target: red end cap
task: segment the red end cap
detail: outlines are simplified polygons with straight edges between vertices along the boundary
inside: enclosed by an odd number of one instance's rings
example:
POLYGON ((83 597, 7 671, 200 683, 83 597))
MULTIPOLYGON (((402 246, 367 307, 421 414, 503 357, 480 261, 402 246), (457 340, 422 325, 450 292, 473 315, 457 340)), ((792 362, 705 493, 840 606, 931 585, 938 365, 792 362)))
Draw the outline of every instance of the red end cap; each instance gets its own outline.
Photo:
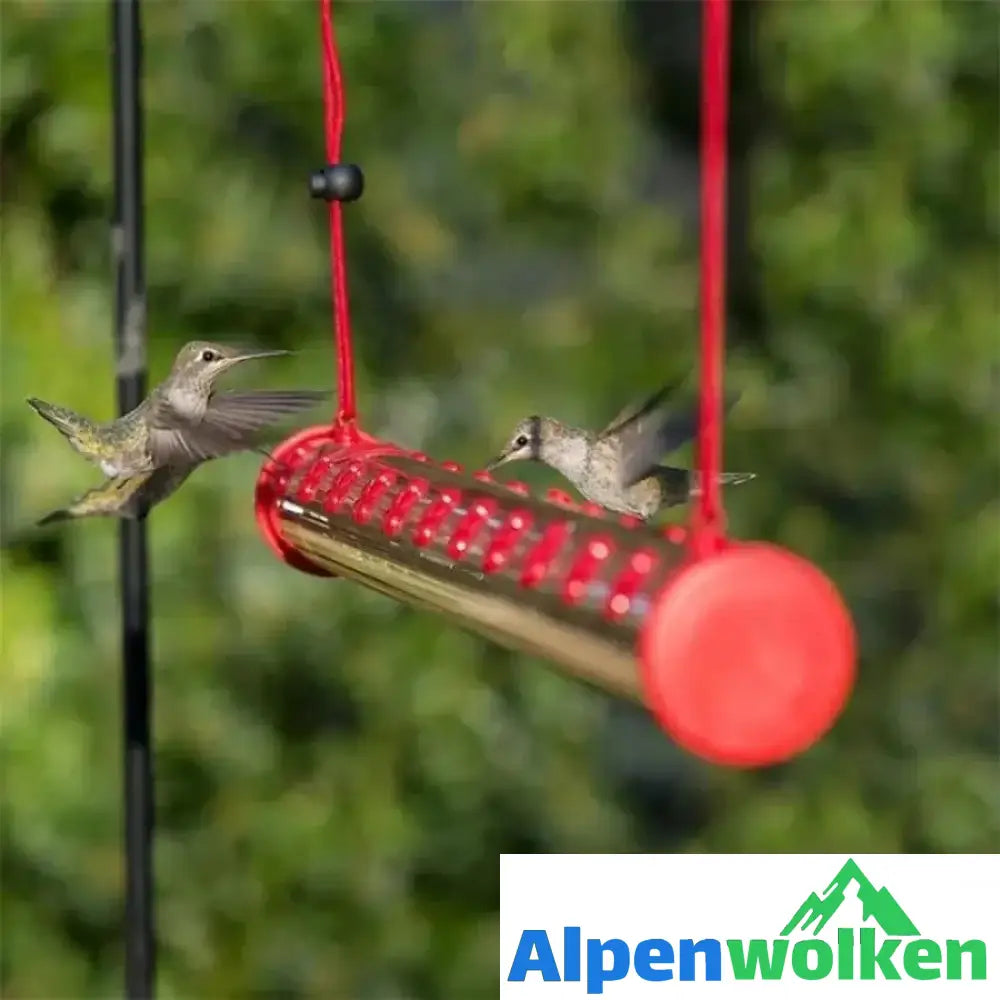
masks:
POLYGON ((747 767, 777 764, 808 748, 828 731, 845 704, 855 677, 856 639, 851 619, 835 587, 815 566, 787 551, 767 544, 731 544, 719 554, 685 565, 657 596, 639 640, 646 700, 658 721, 681 746, 714 763, 747 767))
POLYGON ((308 560, 285 541, 281 533, 278 501, 283 496, 291 474, 306 460, 314 455, 319 447, 333 443, 333 429, 328 425, 308 428, 293 435, 270 450, 272 458, 265 461, 259 474, 255 491, 255 515, 258 527, 264 540, 281 560, 297 569, 318 576, 329 577, 333 575, 308 560))

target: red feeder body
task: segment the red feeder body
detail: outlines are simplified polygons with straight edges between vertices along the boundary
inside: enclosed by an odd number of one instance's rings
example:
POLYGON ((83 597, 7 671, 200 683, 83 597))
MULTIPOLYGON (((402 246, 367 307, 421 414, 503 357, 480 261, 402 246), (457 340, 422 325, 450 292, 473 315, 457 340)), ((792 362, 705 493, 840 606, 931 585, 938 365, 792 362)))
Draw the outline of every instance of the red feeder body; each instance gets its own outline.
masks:
POLYGON ((325 426, 301 432, 280 445, 262 469, 257 488, 257 520, 267 541, 285 561, 313 573, 350 577, 401 601, 436 612, 508 646, 547 658, 573 675, 621 696, 647 702, 658 720, 678 742, 707 759, 744 766, 777 762, 805 748, 830 727, 848 695, 853 675, 853 633, 846 613, 829 581, 807 563, 772 546, 737 544, 703 560, 690 557, 683 529, 660 532, 629 519, 586 513, 561 494, 557 503, 537 500, 479 473, 466 474, 454 463, 439 463, 354 431, 348 438, 325 426))
POLYGON ((685 557, 684 550, 655 533, 582 514, 564 497, 558 507, 493 481, 485 473, 465 474, 456 463, 434 463, 424 457, 360 435, 355 443, 336 443, 329 427, 301 432, 278 447, 263 468, 257 487, 257 520, 267 541, 283 559, 309 572, 350 577, 408 603, 436 610, 509 646, 548 658, 602 687, 641 701, 641 681, 633 654, 640 626, 669 574, 685 557))

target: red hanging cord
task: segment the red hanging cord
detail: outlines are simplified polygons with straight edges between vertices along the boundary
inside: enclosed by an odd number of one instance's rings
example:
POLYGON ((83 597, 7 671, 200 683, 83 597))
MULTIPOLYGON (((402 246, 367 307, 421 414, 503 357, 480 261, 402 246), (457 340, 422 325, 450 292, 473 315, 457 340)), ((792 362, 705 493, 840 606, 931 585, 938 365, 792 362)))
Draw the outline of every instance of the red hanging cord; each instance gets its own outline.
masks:
MULTIPOLYGON (((339 403, 336 421, 339 430, 349 439, 353 438, 356 413, 352 341, 351 337, 342 216, 342 203, 331 199, 329 207, 331 256, 331 283, 334 317, 334 328, 337 357, 337 374, 339 403)), ((319 0, 323 55, 323 75, 327 164, 339 164, 345 115, 345 103, 343 81, 332 21, 331 0, 319 0)))
POLYGON ((703 0, 701 112, 701 360, 698 461, 701 483, 701 492, 694 520, 693 541, 697 555, 707 555, 721 547, 725 529, 719 477, 721 470, 722 440, 725 280, 727 124, 728 107, 729 0, 703 0))

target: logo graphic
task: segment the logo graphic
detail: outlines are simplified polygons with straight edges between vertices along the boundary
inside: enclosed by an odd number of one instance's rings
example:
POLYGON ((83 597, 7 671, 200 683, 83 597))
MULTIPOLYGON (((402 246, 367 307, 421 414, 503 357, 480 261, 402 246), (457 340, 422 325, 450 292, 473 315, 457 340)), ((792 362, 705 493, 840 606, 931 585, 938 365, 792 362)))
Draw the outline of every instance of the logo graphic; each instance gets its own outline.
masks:
MULTIPOLYGON (((683 916, 683 905, 671 908, 665 936, 589 937, 580 921, 555 931, 521 926, 512 959, 504 974, 505 986, 512 984, 579 983, 587 995, 600 995, 623 979, 635 983, 785 980, 797 991, 810 981, 975 981, 987 978, 987 947, 984 939, 926 938, 887 887, 874 885, 853 858, 846 860, 821 894, 811 890, 777 937, 670 936, 683 916)), ((698 930, 709 931, 719 911, 710 899, 701 906, 698 930)), ((751 926, 757 910, 752 899, 742 913, 742 924, 751 926)), ((591 910, 601 931, 606 927, 606 911, 591 910)), ((712 879, 719 892, 726 891, 726 878, 712 879)), ((646 910, 641 925, 645 929, 654 910, 646 910)), ((658 922, 645 932, 655 934, 665 928, 658 922)))
POLYGON ((876 889, 853 860, 849 859, 840 870, 825 891, 822 897, 813 892, 808 896, 794 916, 780 933, 786 937, 796 928, 807 930, 814 921, 813 935, 817 935, 845 901, 845 890, 853 881, 857 886, 857 896, 863 907, 863 920, 874 919, 886 935, 899 936, 920 936, 917 928, 886 888, 876 889))

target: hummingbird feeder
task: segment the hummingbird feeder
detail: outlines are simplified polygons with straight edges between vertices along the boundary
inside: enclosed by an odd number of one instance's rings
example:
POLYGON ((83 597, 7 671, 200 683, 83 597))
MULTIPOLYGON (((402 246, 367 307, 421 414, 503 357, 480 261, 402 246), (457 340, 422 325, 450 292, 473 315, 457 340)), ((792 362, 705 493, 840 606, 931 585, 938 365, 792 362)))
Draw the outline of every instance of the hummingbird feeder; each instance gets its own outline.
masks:
POLYGON ((832 583, 808 561, 770 544, 738 542, 725 538, 720 497, 727 109, 729 29, 729 0, 703 0, 701 342, 698 462, 704 489, 689 526, 659 530, 550 491, 545 499, 532 498, 520 483, 503 484, 368 435, 357 424, 341 203, 361 197, 364 181, 359 167, 340 162, 344 109, 343 84, 328 0, 319 0, 323 58, 327 165, 311 177, 311 193, 328 202, 339 407, 333 424, 300 431, 275 448, 257 478, 256 518, 264 539, 282 560, 307 573, 352 579, 403 602, 441 614, 497 642, 546 658, 575 677, 647 705, 663 728, 682 746, 713 762, 741 766, 776 764, 809 747, 829 729, 849 696, 855 673, 855 636, 849 615, 832 583))

